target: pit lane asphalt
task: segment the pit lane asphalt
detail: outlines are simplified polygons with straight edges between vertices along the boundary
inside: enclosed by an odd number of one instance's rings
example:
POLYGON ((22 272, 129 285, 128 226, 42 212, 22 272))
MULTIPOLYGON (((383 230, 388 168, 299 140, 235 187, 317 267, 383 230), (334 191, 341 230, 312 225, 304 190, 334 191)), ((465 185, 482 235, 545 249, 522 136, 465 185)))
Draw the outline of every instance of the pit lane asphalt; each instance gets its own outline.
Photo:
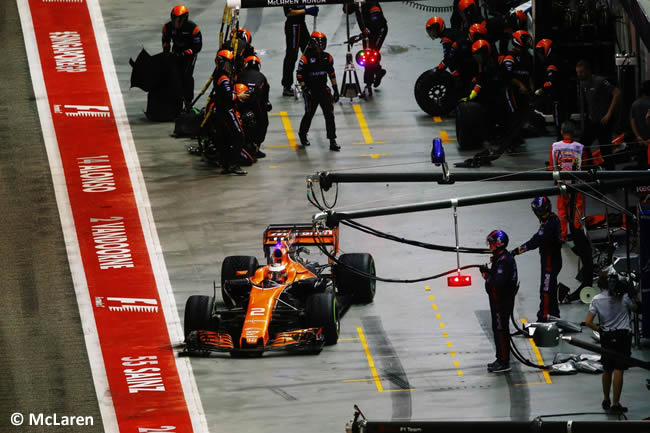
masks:
MULTIPOLYGON (((375 303, 352 308, 343 319, 341 341, 314 357, 269 356, 261 359, 235 360, 225 357, 193 359, 192 364, 211 431, 297 432, 302 431, 339 432, 351 416, 356 402, 370 419, 529 419, 540 414, 600 411, 600 377, 583 374, 553 378, 551 384, 537 371, 514 362, 511 375, 491 376, 484 370, 494 353, 487 317, 488 304, 477 273, 471 288, 448 289, 443 280, 411 285, 378 284, 375 303), (370 366, 370 358, 376 367, 377 380, 370 366)), ((250 254, 262 258, 261 234, 268 223, 309 221, 315 210, 306 202, 304 176, 319 170, 439 170, 428 163, 431 139, 442 130, 454 139, 453 118, 437 123, 420 111, 411 93, 416 77, 440 59, 440 44, 430 42, 422 28, 429 14, 395 3, 383 6, 390 26, 383 54, 388 74, 372 101, 342 100, 335 109, 341 153, 328 152, 322 115, 317 113, 310 132, 312 146, 304 152, 287 149, 288 139, 280 118, 272 115, 265 150, 269 156, 250 168, 247 178, 226 177, 185 151, 189 141, 170 138, 173 127, 170 123, 151 123, 143 117, 147 96, 138 89, 129 89, 129 57, 135 57, 143 45, 153 54, 160 48, 160 29, 173 3, 104 0, 100 2, 154 216, 180 314, 189 295, 212 293, 212 280, 218 280, 221 261, 228 255, 250 254), (359 104, 373 138, 365 140, 352 104, 359 104)), ((442 186, 430 184, 341 185, 338 209, 355 209, 448 198, 523 188, 523 183, 503 182, 442 186)), ((437 273, 455 267, 456 256, 420 250, 368 237, 345 228, 341 230, 341 248, 346 252, 371 252, 381 276, 409 278, 437 273)), ((253 32, 253 44, 261 55, 264 71, 271 84, 272 113, 286 111, 295 134, 304 108, 301 101, 281 97, 280 73, 284 49, 282 9, 242 11, 241 23, 253 32)), ((525 241, 538 227, 526 201, 459 209, 460 244, 481 247, 487 232, 498 226, 509 234, 513 245, 525 241)), ((361 222, 407 237, 450 245, 454 242, 451 210, 365 220, 361 222)), ((189 5, 191 18, 201 26, 205 42, 195 72, 197 90, 212 71, 223 2, 198 1, 189 5)), ((68 392, 53 399, 56 404, 76 404, 96 397, 79 347, 73 352, 58 351, 34 357, 41 365, 76 362, 78 401, 68 392)), ((522 282, 514 316, 533 319, 538 305, 538 255, 532 252, 517 258, 522 282)), ((340 6, 323 6, 318 19, 318 30, 326 33, 340 84, 342 80, 345 28, 340 6)), ((529 140, 523 155, 502 157, 492 168, 518 170, 542 168, 552 137, 529 140)), ((629 419, 647 417, 648 405, 642 370, 628 371, 622 402, 630 407, 629 419)), ((56 221, 56 211, 44 219, 41 198, 14 204, 17 188, 9 187, 6 202, 29 215, 21 215, 21 221, 56 221)), ((69 338, 83 345, 71 283, 66 294, 55 297, 66 301, 71 314, 56 310, 62 325, 73 330, 69 338)), ((3 303, 3 320, 21 325, 0 328, 19 342, 29 320, 10 307, 18 297, 16 293, 3 303)), ((35 399, 25 383, 27 372, 13 369, 8 376, 15 384, 3 406, 15 398, 35 399)), ((47 257, 65 267, 65 253, 59 228, 41 230, 57 236, 47 247, 47 257)), ((575 258, 568 252, 560 280, 575 288, 575 258)), ((575 304, 561 307, 563 317, 578 321, 584 320, 586 305, 575 304)), ((23 254, 23 263, 35 263, 33 250, 15 240, 2 242, 23 254)), ((50 177, 42 175, 26 185, 51 195, 50 177)), ((474 152, 458 152, 453 141, 446 146, 449 161, 463 160, 474 152)), ((556 351, 581 353, 569 347, 540 350, 546 363, 556 351)), ((23 170, 47 170, 46 159, 29 158, 33 165, 23 170)), ((24 142, 10 147, 17 161, 24 161, 24 142)), ((462 264, 486 262, 486 257, 462 256, 462 264)), ((530 359, 535 359, 528 342, 517 344, 530 359)), ((54 328, 52 322, 42 321, 35 333, 54 328)), ((47 380, 57 382, 59 372, 54 368, 47 380)), ((21 346, 18 342, 2 352, 7 354, 21 346)), ((22 172, 14 177, 14 186, 24 179, 22 172)), ((602 415, 587 415, 587 419, 607 419, 602 415)), ((34 103, 24 111, 35 113, 34 103)), ((32 305, 28 294, 22 303, 32 305)), ((26 270, 15 278, 34 273, 26 270)))
POLYGON ((32 87, 19 18, 15 1, 0 2, 0 38, 3 42, 3 60, 0 64, 0 144, 2 151, 0 162, 0 203, 3 227, 0 233, 0 273, 2 280, 0 297, 0 431, 93 433, 103 431, 101 419, 87 355, 56 202, 32 87), (47 427, 26 426, 16 427, 10 425, 10 414, 19 412, 28 419, 29 414, 93 416, 93 426, 47 427))

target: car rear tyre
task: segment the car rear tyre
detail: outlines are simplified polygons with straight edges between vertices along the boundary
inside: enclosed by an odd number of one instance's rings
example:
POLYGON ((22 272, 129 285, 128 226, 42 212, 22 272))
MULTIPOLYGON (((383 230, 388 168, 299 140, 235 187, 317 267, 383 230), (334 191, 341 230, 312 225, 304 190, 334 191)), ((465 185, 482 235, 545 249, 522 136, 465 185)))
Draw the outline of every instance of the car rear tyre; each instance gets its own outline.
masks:
POLYGON ((456 138, 460 149, 468 149, 480 147, 487 135, 486 131, 485 114, 483 108, 479 103, 472 101, 460 102, 456 107, 456 138))
POLYGON ((422 73, 416 81, 414 88, 414 93, 416 101, 420 108, 431 116, 440 116, 445 115, 452 111, 458 99, 455 89, 452 75, 447 71, 439 71, 432 69, 422 73))
POLYGON ((340 327, 339 315, 336 298, 334 294, 330 292, 318 293, 311 296, 307 299, 306 309, 307 325, 314 328, 318 327, 323 329, 325 340, 325 345, 332 345, 337 343, 339 337, 340 327))
POLYGON ((233 301, 227 294, 225 290, 225 281, 227 280, 247 278, 252 277, 259 266, 257 258, 253 256, 228 256, 223 261, 221 269, 221 289, 223 301, 228 308, 232 308, 234 305, 233 301))
POLYGON ((214 303, 214 298, 209 296, 194 295, 189 297, 186 303, 184 315, 184 334, 186 338, 192 331, 201 330, 216 331, 218 323, 216 318, 212 318, 212 311, 214 303))
POLYGON ((338 260, 342 265, 335 265, 335 278, 337 287, 340 294, 346 296, 352 296, 352 303, 366 304, 372 302, 374 298, 376 289, 376 280, 358 274, 346 268, 348 267, 373 276, 376 275, 375 265, 373 257, 367 253, 351 253, 341 255, 338 260))

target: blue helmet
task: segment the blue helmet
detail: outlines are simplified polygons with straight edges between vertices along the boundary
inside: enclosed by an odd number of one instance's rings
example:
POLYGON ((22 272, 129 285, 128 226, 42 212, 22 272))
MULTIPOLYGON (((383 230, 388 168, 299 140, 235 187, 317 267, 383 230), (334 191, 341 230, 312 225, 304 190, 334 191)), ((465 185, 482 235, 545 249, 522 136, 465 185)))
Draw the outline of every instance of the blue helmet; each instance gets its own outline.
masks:
POLYGON ((494 230, 487 236, 486 241, 491 252, 493 252, 501 248, 506 248, 508 244, 509 240, 508 235, 504 231, 500 230, 494 230))
POLYGON ((546 216, 552 211, 552 207, 551 202, 548 197, 544 196, 540 196, 542 197, 537 197, 531 202, 531 206, 532 210, 538 218, 542 218, 546 216))

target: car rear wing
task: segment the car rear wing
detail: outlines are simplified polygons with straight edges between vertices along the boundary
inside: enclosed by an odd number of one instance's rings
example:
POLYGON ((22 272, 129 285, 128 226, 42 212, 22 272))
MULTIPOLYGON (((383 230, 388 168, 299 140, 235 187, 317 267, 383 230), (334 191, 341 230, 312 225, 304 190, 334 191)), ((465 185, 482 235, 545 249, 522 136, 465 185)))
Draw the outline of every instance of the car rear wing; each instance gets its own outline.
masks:
POLYGON ((315 230, 311 223, 303 223, 301 224, 275 224, 269 225, 265 231, 263 240, 265 256, 268 256, 270 249, 274 247, 280 241, 286 242, 290 249, 300 246, 314 246, 318 245, 334 247, 329 251, 333 254, 337 254, 339 246, 339 231, 338 227, 331 229, 315 230))

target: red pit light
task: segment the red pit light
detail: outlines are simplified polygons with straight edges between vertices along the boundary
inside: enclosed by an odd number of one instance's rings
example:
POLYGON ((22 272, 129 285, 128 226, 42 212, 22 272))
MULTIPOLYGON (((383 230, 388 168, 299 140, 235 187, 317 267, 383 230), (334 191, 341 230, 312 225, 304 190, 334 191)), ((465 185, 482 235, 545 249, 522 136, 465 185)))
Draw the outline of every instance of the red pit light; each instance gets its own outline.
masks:
POLYGON ((454 275, 447 278, 449 287, 455 287, 470 286, 472 283, 471 276, 469 275, 465 275, 457 274, 459 275, 454 275))

